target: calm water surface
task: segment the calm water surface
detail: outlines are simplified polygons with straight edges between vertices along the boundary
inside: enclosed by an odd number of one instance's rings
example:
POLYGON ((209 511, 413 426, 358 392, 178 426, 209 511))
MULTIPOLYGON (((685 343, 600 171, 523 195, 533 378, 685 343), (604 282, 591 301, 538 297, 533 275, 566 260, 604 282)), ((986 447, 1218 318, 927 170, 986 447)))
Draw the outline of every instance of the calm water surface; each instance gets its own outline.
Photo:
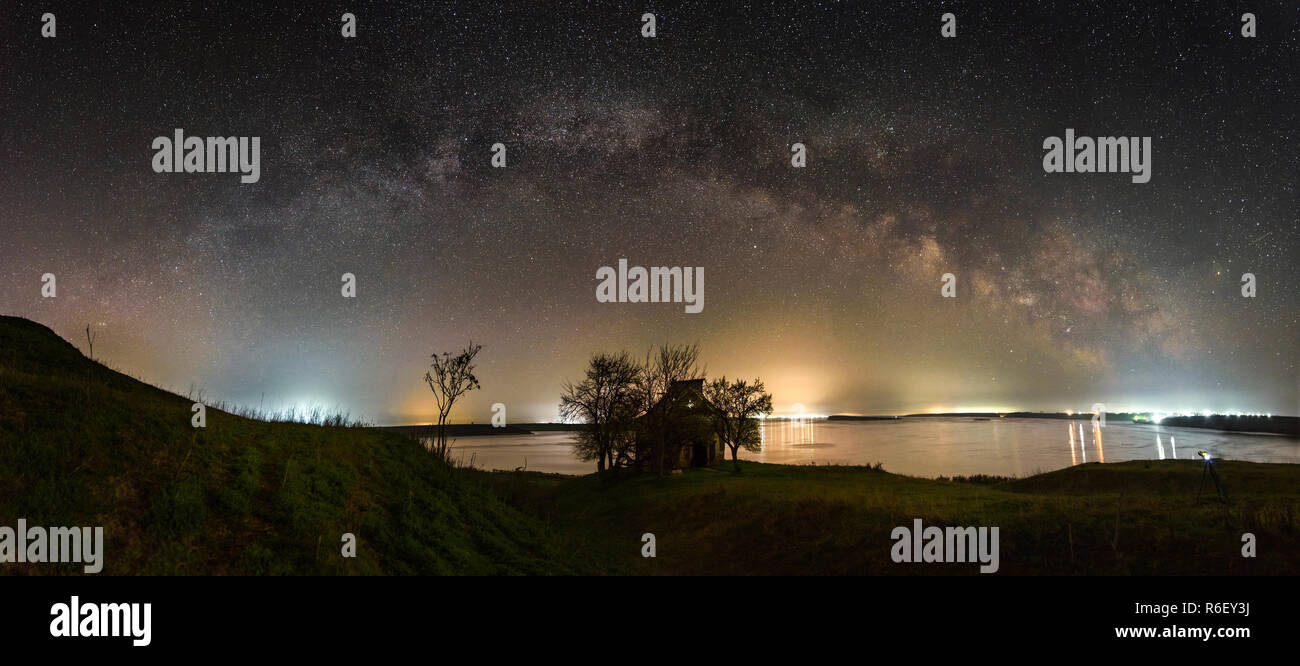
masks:
MULTIPOLYGON (((1269 435, 1251 435, 1187 428, 1112 423, 1095 430, 1088 420, 1010 419, 977 420, 963 417, 926 417, 883 421, 768 421, 763 426, 763 451, 755 453, 741 451, 741 459, 784 464, 883 464, 887 471, 921 477, 982 474, 1025 476, 1087 462, 1114 462, 1137 459, 1194 458, 1200 449, 1219 457, 1260 462, 1300 463, 1300 439, 1269 435)), ((483 469, 513 469, 524 466, 531 471, 583 474, 595 471, 595 465, 577 460, 572 453, 573 433, 560 431, 520 436, 460 437, 453 445, 454 456, 483 469)))

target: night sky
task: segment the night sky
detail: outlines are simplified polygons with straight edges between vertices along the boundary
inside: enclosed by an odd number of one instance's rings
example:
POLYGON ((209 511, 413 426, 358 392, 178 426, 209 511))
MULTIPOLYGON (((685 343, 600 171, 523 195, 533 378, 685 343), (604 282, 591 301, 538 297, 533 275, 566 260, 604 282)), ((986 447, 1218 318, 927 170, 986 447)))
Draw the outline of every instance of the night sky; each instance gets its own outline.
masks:
POLYGON ((710 375, 762 377, 783 412, 878 414, 986 409, 1198 410, 1300 413, 1297 162, 1299 8, 1293 2, 1193 3, 1178 12, 1117 3, 1014 7, 1009 3, 776 3, 775 7, 661 4, 492 3, 325 3, 287 11, 211 2, 170 9, 120 3, 7 3, 0 16, 0 313, 34 318, 83 348, 87 322, 99 332, 94 354, 111 366, 165 388, 251 405, 320 404, 383 424, 430 421, 435 409, 423 376, 430 353, 481 342, 480 381, 452 419, 485 423, 500 401, 512 422, 555 419, 562 382, 578 379, 591 352, 698 341, 710 375), (237 174, 155 174, 151 141, 178 128, 193 136, 261 136, 260 181, 242 185, 237 174), (1042 141, 1069 128, 1084 136, 1152 136, 1152 179, 1135 185, 1127 174, 1047 174, 1042 141), (622 258, 637 266, 704 266, 705 308, 687 315, 681 303, 597 303, 595 271, 622 258), (957 38, 940 38, 940 14, 957 15, 957 38), (1240 36, 1243 11, 1257 14, 1258 38, 1240 36), (357 14, 357 38, 340 36, 342 13, 357 14), (658 37, 641 37, 641 14, 656 13, 658 37), (39 36, 45 11, 57 16, 57 38, 39 36), (57 276, 57 298, 41 298, 41 275, 57 276), (357 298, 342 298, 340 275, 357 276, 357 298), (957 276, 957 298, 942 298, 940 275, 957 276), (807 145, 807 168, 789 164, 794 142, 807 145), (507 146, 507 168, 492 168, 490 146, 507 146), (1259 280, 1255 299, 1239 293, 1246 271, 1259 280))

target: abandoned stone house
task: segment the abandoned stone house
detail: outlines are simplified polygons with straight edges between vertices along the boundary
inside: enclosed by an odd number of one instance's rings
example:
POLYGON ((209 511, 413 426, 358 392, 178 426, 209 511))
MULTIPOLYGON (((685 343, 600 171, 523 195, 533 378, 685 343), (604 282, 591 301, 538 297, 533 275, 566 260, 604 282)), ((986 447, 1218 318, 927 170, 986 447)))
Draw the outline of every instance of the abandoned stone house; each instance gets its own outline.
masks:
POLYGON ((725 460, 725 448, 713 427, 714 409, 704 396, 704 378, 673 382, 668 391, 649 412, 637 419, 643 423, 647 421, 665 425, 662 430, 655 428, 638 428, 638 448, 643 451, 654 450, 650 438, 661 435, 667 437, 665 449, 665 468, 677 469, 712 466, 725 460))

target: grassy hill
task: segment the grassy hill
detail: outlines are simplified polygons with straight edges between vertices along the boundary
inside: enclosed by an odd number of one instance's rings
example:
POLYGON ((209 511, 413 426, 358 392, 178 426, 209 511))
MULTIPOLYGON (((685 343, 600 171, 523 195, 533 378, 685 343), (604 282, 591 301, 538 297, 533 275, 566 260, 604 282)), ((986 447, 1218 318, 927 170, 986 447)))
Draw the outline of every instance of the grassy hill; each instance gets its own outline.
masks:
MULTIPOLYGON (((0 525, 14 526, 21 517, 31 526, 104 526, 104 574, 543 574, 572 572, 550 544, 540 522, 508 506, 468 477, 449 469, 408 438, 377 430, 255 421, 208 408, 206 429, 191 428, 191 401, 98 365, 44 326, 20 318, 0 317, 0 525), (357 558, 340 556, 342 533, 357 535, 357 558)), ((80 565, 0 564, 0 573, 80 573, 80 565)))
POLYGON ((1300 465, 1218 461, 1220 475, 1231 496, 1228 506, 1215 502, 1213 485, 1198 499, 1201 464, 1187 459, 1082 465, 1020 480, 984 484, 918 479, 863 467, 812 467, 742 463, 742 474, 731 474, 730 463, 658 479, 651 475, 616 478, 570 477, 532 473, 475 473, 508 501, 548 522, 560 546, 611 572, 657 574, 977 574, 973 564, 896 564, 890 559, 891 529, 921 517, 925 526, 998 526, 1000 530, 1000 575, 1033 574, 1210 574, 1300 574, 1300 465), (654 559, 640 557, 641 535, 653 532, 658 550, 654 559), (1243 558, 1241 535, 1249 531, 1257 537, 1258 557, 1243 558))
MULTIPOLYGON (((409 439, 383 430, 255 421, 208 408, 206 429, 191 428, 191 401, 106 369, 38 323, 0 316, 0 525, 104 526, 106 574, 563 574, 975 574, 973 564, 895 564, 889 558, 891 529, 920 517, 926 526, 999 526, 1001 574, 1300 574, 1300 465, 1217 462, 1232 502, 1224 506, 1209 492, 1197 497, 1201 463, 1179 460, 1082 465, 1020 480, 980 483, 917 479, 861 467, 808 467, 742 463, 742 474, 731 474, 730 464, 670 476, 574 477, 523 472, 499 473, 449 469, 409 439), (340 534, 358 536, 358 558, 340 558, 340 534), (1257 536, 1258 557, 1241 558, 1241 534, 1257 536), (641 558, 642 533, 656 535, 657 558, 641 558)), ((80 566, 2 564, 0 573, 78 573, 80 566)))

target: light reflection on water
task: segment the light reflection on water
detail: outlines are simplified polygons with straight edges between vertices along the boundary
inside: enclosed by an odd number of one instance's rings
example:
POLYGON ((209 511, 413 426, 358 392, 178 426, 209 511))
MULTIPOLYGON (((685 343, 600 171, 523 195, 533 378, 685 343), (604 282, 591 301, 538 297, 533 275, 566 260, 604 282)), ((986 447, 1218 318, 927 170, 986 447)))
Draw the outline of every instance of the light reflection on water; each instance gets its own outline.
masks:
MULTIPOLYGON (((883 464, 887 471, 923 477, 979 474, 1025 476, 1085 462, 1115 462, 1137 459, 1181 458, 1193 459, 1197 450, 1205 450, 1216 457, 1263 462, 1300 463, 1300 439, 1263 435, 1249 435, 1206 430, 1110 422, 1103 428, 1087 420, 992 418, 984 421, 963 417, 926 417, 881 421, 774 420, 765 422, 761 430, 762 452, 741 452, 741 459, 784 464, 883 464)), ((527 470, 581 475, 595 470, 595 465, 577 460, 571 453, 572 433, 560 431, 517 436, 461 437, 453 445, 454 456, 485 469, 514 469, 527 463, 527 470)))

